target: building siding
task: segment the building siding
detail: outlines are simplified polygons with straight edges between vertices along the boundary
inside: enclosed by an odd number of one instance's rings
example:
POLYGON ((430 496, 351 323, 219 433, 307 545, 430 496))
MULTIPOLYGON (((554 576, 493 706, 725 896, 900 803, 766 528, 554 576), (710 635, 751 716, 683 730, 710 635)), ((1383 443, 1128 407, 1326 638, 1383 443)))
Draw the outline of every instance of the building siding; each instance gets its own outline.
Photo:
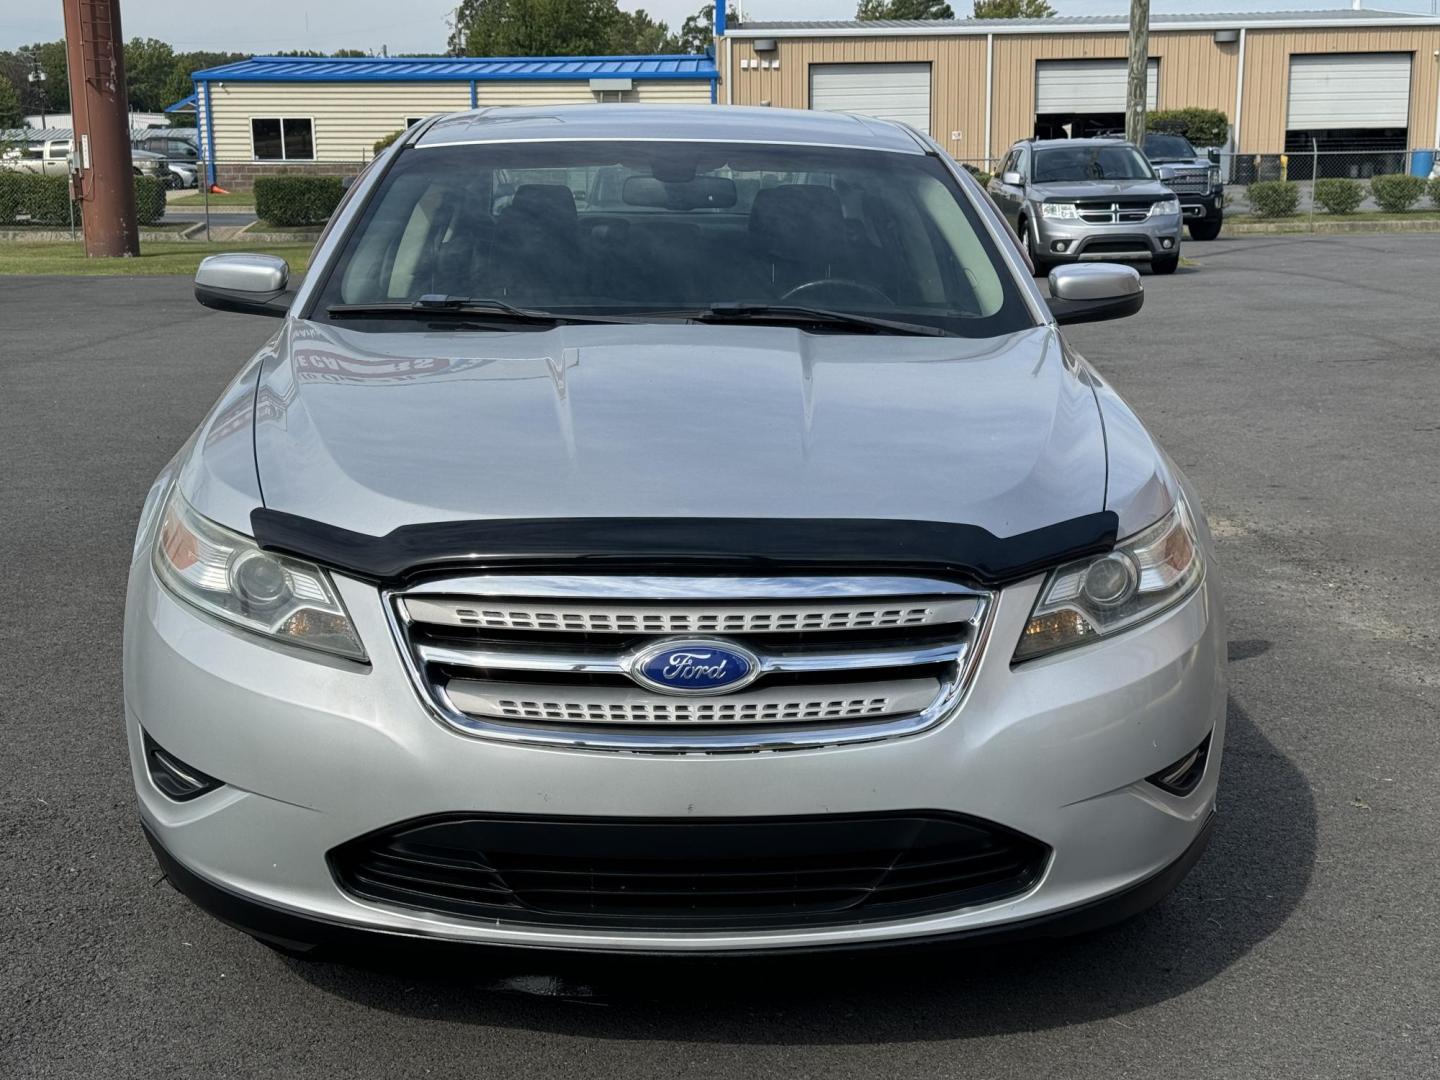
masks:
MULTIPOLYGON (((373 155, 374 141, 405 126, 405 119, 471 108, 470 82, 424 83, 213 83, 213 116, 217 163, 233 165, 253 162, 249 119, 268 116, 309 117, 313 122, 315 163, 367 162, 373 155)), ((476 101, 479 106, 538 106, 596 102, 598 97, 584 80, 528 80, 524 81, 481 81, 476 84, 476 101)), ((637 80, 621 100, 655 103, 710 104, 712 83, 707 79, 693 80, 637 80)))
MULTIPOLYGON (((1128 38, 1122 33, 1065 32, 994 35, 991 138, 985 143, 985 36, 863 37, 780 37, 775 53, 755 54, 752 39, 729 38, 723 58, 721 99, 744 105, 807 108, 810 64, 907 61, 933 64, 931 133, 954 158, 975 161, 1000 158, 1011 143, 1034 133, 1036 61, 1055 59, 1126 59, 1128 38), (778 69, 741 68, 741 60, 779 60, 778 69)), ((1437 83, 1440 68, 1433 55, 1440 46, 1440 27, 1249 30, 1247 34, 1241 149, 1252 153, 1277 153, 1283 147, 1287 101, 1289 55, 1300 53, 1351 52, 1408 52, 1413 54, 1409 129, 1411 146, 1430 146, 1435 139, 1437 83)), ((1239 42, 1216 43, 1212 29, 1152 32, 1149 55, 1159 59, 1158 109, 1201 107, 1221 110, 1234 122, 1239 42)))
POLYGON ((957 159, 984 157, 986 40, 982 38, 920 38, 780 39, 776 53, 756 54, 751 39, 732 39, 732 103, 809 109, 809 64, 873 62, 927 62, 931 64, 931 105, 930 134, 957 159), (772 60, 779 57, 779 69, 740 69, 741 60, 772 60))
POLYGON ((222 165, 253 161, 249 120, 254 117, 308 117, 312 119, 315 161, 327 163, 364 162, 373 157, 373 144, 379 137, 404 128, 406 118, 470 108, 470 83, 227 83, 211 84, 216 161, 222 165))
POLYGON ((1409 114, 1409 142, 1412 147, 1431 147, 1436 137, 1437 80, 1440 76, 1440 65, 1433 55, 1440 46, 1440 28, 1400 29, 1342 29, 1304 32, 1260 30, 1247 32, 1244 103, 1241 120, 1240 150, 1251 153, 1276 153, 1283 147, 1288 110, 1289 58, 1293 55, 1336 53, 1399 52, 1412 54, 1409 114))

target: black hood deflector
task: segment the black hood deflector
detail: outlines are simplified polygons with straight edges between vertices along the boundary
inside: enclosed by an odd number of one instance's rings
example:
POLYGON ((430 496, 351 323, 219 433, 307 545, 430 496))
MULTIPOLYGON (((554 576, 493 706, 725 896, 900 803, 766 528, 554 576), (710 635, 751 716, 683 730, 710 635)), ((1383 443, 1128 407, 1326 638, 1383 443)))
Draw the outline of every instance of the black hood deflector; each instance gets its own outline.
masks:
POLYGON ((583 566, 586 570, 662 572, 846 571, 925 572, 993 587, 1007 585, 1068 561, 1113 549, 1118 533, 1118 515, 1104 510, 1002 539, 975 525, 925 521, 878 519, 702 518, 562 518, 460 521, 402 526, 382 537, 359 533, 262 507, 251 514, 253 533, 262 549, 304 558, 359 578, 391 586, 444 571, 510 570, 583 566))

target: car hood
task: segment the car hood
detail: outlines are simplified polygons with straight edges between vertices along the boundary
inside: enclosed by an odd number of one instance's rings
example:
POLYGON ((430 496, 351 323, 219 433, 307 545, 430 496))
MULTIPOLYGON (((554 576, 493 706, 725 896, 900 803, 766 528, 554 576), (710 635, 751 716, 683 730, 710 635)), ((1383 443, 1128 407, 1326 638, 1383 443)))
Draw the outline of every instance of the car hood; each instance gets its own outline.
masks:
POLYGON ((1092 181, 1065 183, 1058 182, 1033 185, 1032 190, 1041 198, 1099 198, 1109 196, 1147 196, 1166 197, 1172 193, 1156 180, 1141 179, 1124 181, 1092 181))
POLYGON ((547 331, 378 333, 297 320, 288 324, 262 369, 255 399, 255 457, 266 507, 377 536, 404 525, 469 519, 656 516, 916 519, 972 524, 1006 537, 1103 509, 1106 472, 1103 432, 1092 389, 1052 328, 1039 327, 993 340, 813 334, 789 328, 651 324, 566 326, 547 331))

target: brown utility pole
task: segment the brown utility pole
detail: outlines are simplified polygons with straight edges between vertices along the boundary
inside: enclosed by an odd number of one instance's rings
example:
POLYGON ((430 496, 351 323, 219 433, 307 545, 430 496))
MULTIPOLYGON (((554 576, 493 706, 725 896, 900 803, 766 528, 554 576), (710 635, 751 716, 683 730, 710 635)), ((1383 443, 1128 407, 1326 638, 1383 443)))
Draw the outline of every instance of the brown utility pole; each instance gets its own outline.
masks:
POLYGON ((86 254, 92 257, 134 256, 139 253, 128 108, 123 61, 119 0, 63 0, 73 127, 71 186, 82 208, 82 223, 86 254))
POLYGON ((1150 4, 1149 0, 1130 0, 1129 52, 1125 134, 1128 141, 1138 145, 1144 137, 1146 126, 1146 113, 1148 101, 1148 31, 1150 4))

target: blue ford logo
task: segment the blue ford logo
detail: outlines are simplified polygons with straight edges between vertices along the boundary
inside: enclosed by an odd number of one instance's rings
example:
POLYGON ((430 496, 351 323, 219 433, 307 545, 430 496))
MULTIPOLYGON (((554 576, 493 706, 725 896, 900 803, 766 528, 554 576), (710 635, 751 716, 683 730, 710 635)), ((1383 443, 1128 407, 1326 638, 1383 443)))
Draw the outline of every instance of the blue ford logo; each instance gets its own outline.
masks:
POLYGON ((686 695, 725 693, 739 689, 754 680, 761 671, 757 656, 736 644, 709 639, 658 642, 635 653, 629 661, 628 670, 634 680, 644 686, 664 693, 686 695))

